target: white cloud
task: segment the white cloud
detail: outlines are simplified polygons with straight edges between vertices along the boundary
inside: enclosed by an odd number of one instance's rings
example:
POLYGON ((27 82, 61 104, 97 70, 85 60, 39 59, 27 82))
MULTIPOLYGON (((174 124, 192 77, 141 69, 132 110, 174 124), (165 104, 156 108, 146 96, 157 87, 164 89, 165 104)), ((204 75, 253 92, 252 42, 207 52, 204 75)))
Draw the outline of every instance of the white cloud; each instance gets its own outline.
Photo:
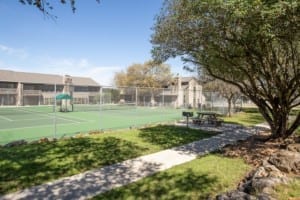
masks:
POLYGON ((88 70, 87 71, 86 75, 89 77, 93 78, 96 81, 101 85, 106 86, 110 86, 113 84, 113 80, 114 74, 122 69, 121 67, 113 66, 103 66, 101 67, 92 67, 88 70))
POLYGON ((84 58, 75 59, 73 58, 61 58, 57 59, 49 57, 43 59, 39 62, 43 63, 44 68, 39 68, 39 70, 43 70, 38 72, 42 73, 47 73, 64 75, 67 74, 72 76, 76 76, 91 77, 101 85, 112 85, 113 79, 115 72, 119 71, 123 68, 119 66, 98 66, 89 61, 88 59, 84 58))
POLYGON ((6 46, 7 45, 0 44, 0 51, 6 53, 8 55, 17 57, 22 59, 26 59, 29 56, 27 52, 23 49, 14 48, 6 46))
POLYGON ((79 62, 79 67, 85 68, 89 66, 89 63, 87 59, 80 59, 79 62))
MULTIPOLYGON (((113 84, 113 79, 115 72, 123 70, 121 66, 99 66, 99 64, 95 64, 89 60, 85 58, 71 58, 66 57, 56 58, 49 56, 40 56, 32 57, 32 56, 24 61, 17 62, 13 62, 10 58, 8 61, 0 60, 0 68, 3 69, 19 71, 41 73, 64 75, 68 74, 69 75, 74 76, 91 77, 101 85, 109 86, 113 84)), ((14 49, 0 44, 0 52, 4 52, 9 55, 13 57, 23 56, 25 59, 26 52, 21 50, 14 49)))

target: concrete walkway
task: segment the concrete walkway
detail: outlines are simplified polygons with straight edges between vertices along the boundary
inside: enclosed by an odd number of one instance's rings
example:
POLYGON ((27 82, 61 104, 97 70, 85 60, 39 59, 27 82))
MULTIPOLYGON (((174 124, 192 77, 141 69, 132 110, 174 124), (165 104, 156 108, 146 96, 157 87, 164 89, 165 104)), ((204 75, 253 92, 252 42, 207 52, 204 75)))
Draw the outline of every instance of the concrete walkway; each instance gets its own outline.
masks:
POLYGON ((225 145, 234 143, 238 140, 244 140, 256 132, 252 129, 247 129, 235 126, 222 126, 222 134, 181 146, 148 155, 143 156, 98 169, 89 171, 69 177, 64 178, 48 183, 6 195, 0 197, 0 200, 5 200, 26 199, 30 200, 41 199, 55 200, 64 199, 86 199, 107 191, 113 188, 122 186, 131 183, 160 171, 168 169, 174 166, 188 162, 196 158, 196 157, 218 149, 225 145))

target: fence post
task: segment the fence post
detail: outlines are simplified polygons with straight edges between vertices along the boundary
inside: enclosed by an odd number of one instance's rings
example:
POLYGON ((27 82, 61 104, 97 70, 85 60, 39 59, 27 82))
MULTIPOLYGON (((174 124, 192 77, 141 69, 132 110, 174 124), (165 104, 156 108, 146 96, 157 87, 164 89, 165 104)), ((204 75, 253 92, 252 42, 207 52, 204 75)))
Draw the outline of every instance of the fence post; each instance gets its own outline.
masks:
POLYGON ((139 88, 135 87, 135 95, 136 93, 135 97, 136 107, 138 106, 138 89, 139 88))
POLYGON ((55 82, 54 89, 54 138, 56 138, 57 131, 56 118, 56 103, 57 105, 56 98, 56 84, 55 82))
POLYGON ((162 98, 162 106, 164 107, 165 106, 164 99, 164 91, 165 89, 163 87, 162 98))

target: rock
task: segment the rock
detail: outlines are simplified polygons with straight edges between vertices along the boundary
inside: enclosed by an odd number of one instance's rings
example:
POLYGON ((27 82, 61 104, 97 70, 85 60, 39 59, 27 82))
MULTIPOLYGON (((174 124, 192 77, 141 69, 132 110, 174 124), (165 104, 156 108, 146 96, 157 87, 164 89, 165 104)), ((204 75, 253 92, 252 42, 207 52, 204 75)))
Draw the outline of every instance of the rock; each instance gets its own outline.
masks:
POLYGON ((287 146, 287 150, 294 152, 299 152, 300 154, 300 143, 296 143, 294 144, 290 144, 287 146))
POLYGON ((259 167, 255 170, 254 171, 251 176, 253 180, 254 179, 269 177, 278 178, 283 178, 283 179, 287 178, 286 174, 281 171, 275 166, 266 161, 263 161, 263 163, 261 167, 259 167))
POLYGON ((268 194, 262 193, 261 193, 257 195, 257 200, 277 200, 275 199, 268 194))
POLYGON ((16 141, 15 141, 8 143, 5 145, 3 146, 6 147, 12 147, 19 146, 27 144, 27 141, 23 140, 18 140, 16 141))
POLYGON ((49 139, 45 137, 46 138, 43 138, 39 139, 39 143, 48 143, 49 141, 49 139))
POLYGON ((248 181, 243 184, 243 188, 239 188, 242 189, 241 191, 245 192, 250 194, 252 191, 253 190, 252 185, 252 181, 250 180, 248 181))
POLYGON ((287 145, 295 143, 295 142, 294 138, 290 137, 288 138, 286 138, 283 143, 285 145, 287 145))
POLYGON ((216 196, 216 200, 229 200, 229 197, 225 194, 221 194, 216 196))
POLYGON ((253 179, 267 177, 268 176, 268 172, 265 170, 264 166, 260 166, 262 167, 258 167, 256 171, 254 173, 252 177, 253 179))
POLYGON ((252 185, 253 191, 263 193, 269 194, 273 193, 273 187, 278 184, 287 183, 287 181, 286 179, 271 177, 265 177, 267 178, 262 178, 252 179, 252 185))
POLYGON ((231 191, 225 194, 218 195, 216 198, 216 200, 256 200, 257 198, 251 195, 244 192, 242 192, 238 190, 235 190, 231 191))
POLYGON ((300 173, 300 153, 296 152, 289 151, 285 150, 280 150, 269 158, 268 162, 274 165, 280 170, 287 173, 293 172, 297 174, 300 173))
POLYGON ((286 174, 279 170, 276 166, 272 165, 268 162, 263 162, 263 166, 267 174, 267 177, 283 178, 287 178, 286 174))
POLYGON ((251 189, 251 180, 244 179, 243 181, 239 183, 237 188, 238 190, 243 192, 250 193, 251 189))
POLYGON ((289 150, 280 150, 276 152, 274 151, 266 155, 272 155, 268 158, 260 161, 260 166, 256 169, 250 172, 238 186, 238 190, 231 191, 224 194, 221 194, 215 197, 218 200, 243 200, 247 199, 268 200, 276 200, 271 196, 274 192, 274 186, 281 184, 286 184, 290 181, 286 173, 292 173, 300 174, 300 144, 294 143, 289 143, 284 147, 289 150), (255 194, 255 197, 249 194, 255 194))
POLYGON ((36 144, 40 143, 39 140, 35 140, 33 141, 32 141, 28 144, 36 144))
POLYGON ((98 130, 92 130, 87 133, 90 135, 96 135, 101 133, 104 131, 98 130))

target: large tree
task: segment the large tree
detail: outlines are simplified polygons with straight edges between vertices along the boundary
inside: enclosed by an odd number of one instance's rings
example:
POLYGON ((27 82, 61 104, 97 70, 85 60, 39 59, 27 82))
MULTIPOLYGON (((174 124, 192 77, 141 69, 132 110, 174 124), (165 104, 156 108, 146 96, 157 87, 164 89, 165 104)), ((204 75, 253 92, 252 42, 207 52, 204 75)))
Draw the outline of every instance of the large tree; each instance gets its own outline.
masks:
POLYGON ((300 18, 300 0, 243 0, 166 0, 161 12, 156 21, 152 38, 154 59, 160 61, 164 61, 170 57, 181 56, 184 61, 192 63, 198 66, 199 71, 206 71, 213 77, 236 86, 243 94, 251 99, 258 107, 261 113, 270 126, 273 138, 287 137, 293 133, 300 124, 300 112, 297 113, 296 119, 292 122, 287 121, 292 109, 300 105, 300 18))
POLYGON ((171 83, 172 79, 172 74, 170 68, 170 66, 165 64, 158 64, 152 61, 148 61, 142 64, 134 64, 130 66, 126 69, 126 71, 117 72, 115 75, 114 80, 116 86, 120 87, 124 86, 135 87, 140 87, 149 88, 151 92, 151 101, 154 101, 154 94, 155 88, 161 88, 171 83))
POLYGON ((158 64, 151 61, 148 61, 142 64, 133 64, 127 68, 125 72, 124 71, 118 72, 115 74, 115 78, 114 78, 116 86, 128 86, 139 87, 156 88, 160 88, 168 84, 172 81, 172 74, 170 68, 170 66, 166 64, 158 64))

